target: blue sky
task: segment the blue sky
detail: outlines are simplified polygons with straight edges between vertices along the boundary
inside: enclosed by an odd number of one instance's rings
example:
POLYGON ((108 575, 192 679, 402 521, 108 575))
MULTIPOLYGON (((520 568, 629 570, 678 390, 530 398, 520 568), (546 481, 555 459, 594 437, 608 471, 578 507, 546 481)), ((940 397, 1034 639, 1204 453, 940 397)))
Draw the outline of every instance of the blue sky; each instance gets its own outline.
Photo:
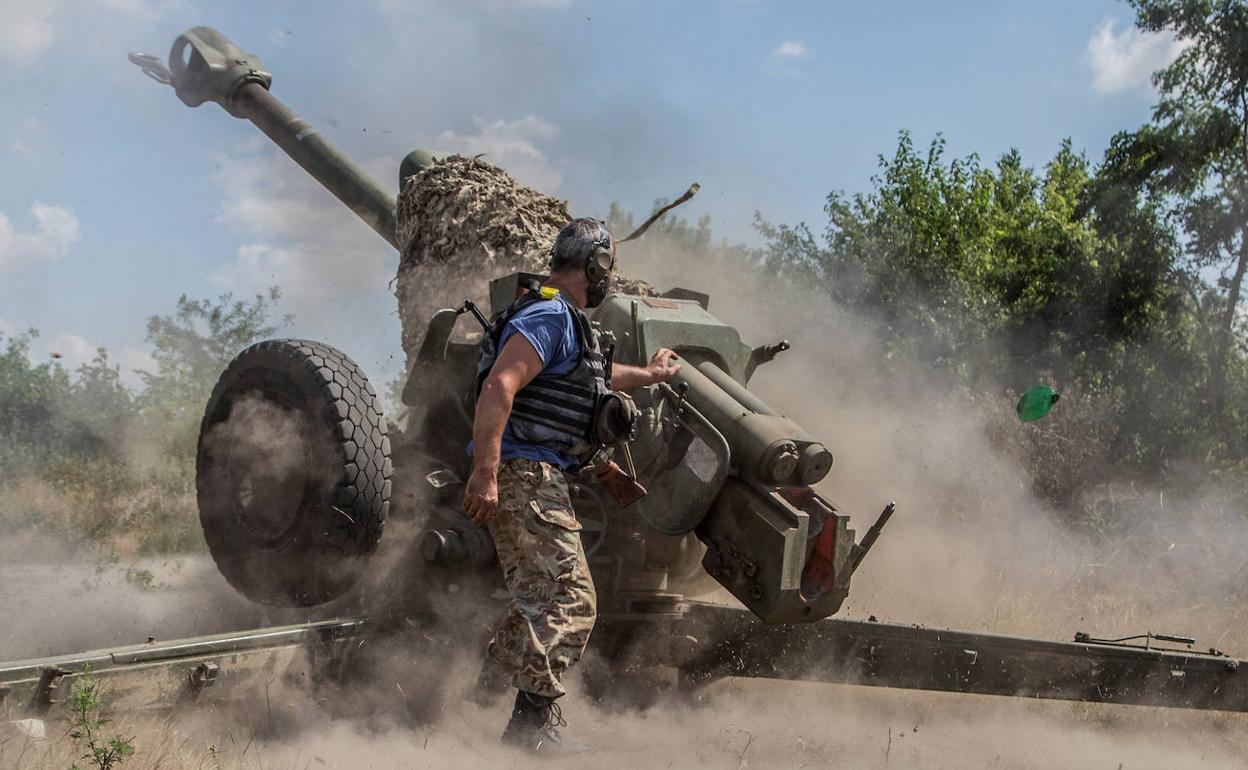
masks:
POLYGON ((681 211, 687 217, 710 216, 717 236, 750 241, 755 210, 771 221, 823 225, 822 205, 829 190, 865 190, 880 153, 890 154, 903 128, 923 144, 942 131, 954 155, 976 152, 988 160, 1015 146, 1029 164, 1044 165, 1066 136, 1095 160, 1115 131, 1145 122, 1155 97, 1147 76, 1175 52, 1171 40, 1138 36, 1126 3, 1092 0, 1033 3, 868 3, 761 0, 630 2, 519 0, 304 2, 241 3, 230 0, 0 0, 0 334, 39 328, 38 359, 56 349, 72 367, 104 345, 127 372, 147 366, 144 319, 171 311, 178 295, 251 294, 275 283, 286 289, 282 309, 296 316, 284 333, 321 338, 350 352, 378 382, 400 370, 398 322, 387 283, 398 264, 395 252, 331 200, 252 127, 210 104, 192 111, 126 61, 126 52, 139 49, 165 56, 174 37, 191 26, 212 25, 264 60, 274 74, 273 92, 391 187, 397 186, 397 160, 416 146, 483 154, 524 181, 568 200, 577 215, 602 215, 613 200, 643 215, 658 196, 672 197, 696 179, 703 192, 681 211))

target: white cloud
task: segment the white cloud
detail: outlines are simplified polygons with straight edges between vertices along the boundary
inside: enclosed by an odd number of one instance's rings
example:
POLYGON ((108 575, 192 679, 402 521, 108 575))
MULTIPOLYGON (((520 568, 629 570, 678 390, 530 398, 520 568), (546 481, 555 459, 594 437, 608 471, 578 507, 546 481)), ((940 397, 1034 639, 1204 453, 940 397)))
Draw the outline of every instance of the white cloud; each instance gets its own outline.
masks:
POLYGON ((42 126, 38 119, 32 115, 27 115, 20 119, 10 132, 8 148, 12 152, 22 154, 29 153, 36 138, 40 133, 42 126))
POLYGON ((552 164, 544 152, 538 147, 538 143, 550 142, 559 138, 561 131, 559 127, 533 115, 529 115, 523 118, 509 121, 501 120, 487 121, 474 116, 475 133, 461 134, 446 130, 435 139, 438 149, 466 155, 484 155, 485 160, 503 168, 518 181, 548 194, 553 194, 562 184, 562 175, 552 164))
POLYGON ((1153 72, 1168 65, 1188 45, 1167 34, 1144 32, 1130 25, 1120 32, 1116 32, 1117 21, 1108 18, 1086 44, 1086 57, 1093 74, 1093 87, 1098 93, 1109 94, 1130 91, 1146 91, 1151 89, 1151 76, 1153 72))
POLYGON ((67 208, 36 202, 29 208, 36 227, 34 231, 18 231, 4 213, 0 211, 0 272, 26 262, 54 262, 68 253, 70 245, 81 237, 79 223, 75 215, 67 208))
POLYGON ((0 0, 0 50, 0 57, 20 66, 31 62, 52 45, 55 38, 55 27, 60 3, 55 0, 44 0, 38 3, 27 0, 0 0))
POLYGON ((795 76, 801 73, 800 62, 808 58, 810 52, 805 42, 796 40, 786 40, 774 49, 771 56, 771 70, 772 74, 791 76, 795 76))
POLYGON ((120 365, 120 379, 127 386, 133 388, 141 388, 143 384, 142 378, 138 375, 138 371, 156 372, 158 365, 151 353, 145 350, 131 347, 122 348, 116 355, 115 363, 120 365))
POLYGON ((187 7, 186 0, 94 0, 87 2, 79 0, 0 0, 0 58, 18 66, 28 66, 62 39, 72 41, 74 31, 88 31, 94 35, 91 42, 98 47, 102 36, 115 34, 125 28, 125 39, 129 39, 137 29, 128 29, 136 23, 146 25, 187 7), (73 27, 68 32, 62 27, 73 27))
MULTIPOLYGON (((388 292, 387 285, 395 271, 394 251, 347 209, 284 156, 271 147, 247 144, 245 150, 217 158, 218 170, 214 176, 225 197, 215 221, 242 233, 245 239, 231 262, 212 277, 215 283, 225 289, 247 295, 265 291, 269 286, 278 285, 284 290, 283 306, 289 308, 301 323, 317 333, 329 330, 362 301, 373 302, 388 292)), ((396 168, 398 163, 389 158, 364 165, 396 168)))
POLYGON ((786 40, 773 51, 773 58, 778 62, 791 61, 806 57, 808 53, 808 49, 805 43, 801 41, 790 40, 786 40))

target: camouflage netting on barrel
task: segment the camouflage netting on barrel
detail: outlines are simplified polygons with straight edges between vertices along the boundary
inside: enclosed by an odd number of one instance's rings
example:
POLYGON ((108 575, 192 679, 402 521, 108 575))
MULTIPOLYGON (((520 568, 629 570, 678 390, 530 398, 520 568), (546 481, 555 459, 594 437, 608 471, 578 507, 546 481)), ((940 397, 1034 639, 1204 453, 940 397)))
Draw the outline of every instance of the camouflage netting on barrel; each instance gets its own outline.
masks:
MULTIPOLYGON (((402 254, 395 288, 402 327, 402 343, 409 360, 417 350, 429 319, 439 308, 458 306, 466 296, 484 306, 488 304, 488 281, 516 271, 546 272, 550 249, 559 230, 571 219, 565 202, 519 184, 503 170, 475 157, 450 156, 427 166, 406 180, 398 198, 397 238, 402 254)), ((619 280, 619 290, 648 295, 658 293, 640 281, 619 280)))

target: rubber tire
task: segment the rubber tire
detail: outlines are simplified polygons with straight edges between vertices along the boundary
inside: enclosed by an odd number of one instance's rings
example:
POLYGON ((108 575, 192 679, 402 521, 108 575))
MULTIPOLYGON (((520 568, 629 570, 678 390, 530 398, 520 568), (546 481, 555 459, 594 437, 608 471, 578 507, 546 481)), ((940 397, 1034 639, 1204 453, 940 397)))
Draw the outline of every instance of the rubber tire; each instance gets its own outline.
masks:
POLYGON ((363 573, 367 557, 376 550, 389 510, 392 470, 386 424, 372 386, 352 359, 327 344, 306 340, 286 339, 259 342, 245 349, 229 364, 212 391, 201 426, 197 454, 197 499, 205 541, 221 573, 234 588, 256 602, 277 606, 312 606, 332 600, 348 591, 363 573), (253 483, 247 479, 247 454, 235 441, 210 439, 244 397, 258 397, 267 405, 275 405, 297 425, 299 460, 270 499, 279 502, 271 507, 262 495, 252 495, 253 483), (277 525, 265 524, 281 533, 258 532, 256 508, 277 508, 277 525))

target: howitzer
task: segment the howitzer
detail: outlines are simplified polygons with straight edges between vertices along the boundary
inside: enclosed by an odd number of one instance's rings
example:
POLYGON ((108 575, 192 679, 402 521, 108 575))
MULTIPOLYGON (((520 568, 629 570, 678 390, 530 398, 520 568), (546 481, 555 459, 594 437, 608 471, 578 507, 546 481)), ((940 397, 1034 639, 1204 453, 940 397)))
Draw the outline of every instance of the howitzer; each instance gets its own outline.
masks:
MULTIPOLYGON (((836 613, 846 596, 856 552, 847 517, 812 489, 831 470, 832 454, 791 420, 778 414, 745 388, 754 369, 777 353, 777 346, 755 350, 708 311, 708 297, 681 290, 659 297, 612 294, 591 316, 601 333, 614 340, 617 361, 642 365, 659 347, 673 348, 685 363, 673 387, 648 387, 632 394, 642 414, 629 454, 647 497, 623 509, 588 478, 574 485, 577 510, 599 528, 589 554, 604 601, 678 604, 681 591, 702 581, 694 560, 760 618, 769 622, 811 622, 836 613)), ((209 548, 232 585, 266 603, 309 605, 327 601, 347 591, 363 572, 362 561, 375 547, 391 505, 387 427, 365 377, 346 355, 317 342, 270 341, 243 352, 222 377, 206 410, 199 453, 199 503, 209 548), (246 446, 212 439, 249 394, 298 413, 313 435, 299 450, 298 478, 246 471, 246 446), (309 555, 334 575, 315 574, 307 569, 309 555), (311 444, 337 447, 311 458, 311 444)), ((389 243, 396 246, 396 199, 268 92, 272 77, 258 57, 243 51, 215 30, 200 27, 177 38, 166 71, 151 56, 131 55, 154 78, 170 84, 189 107, 214 101, 234 116, 249 119, 389 243)), ((435 416, 412 428, 425 459, 415 464, 446 481, 416 514, 432 523, 421 541, 426 559, 447 568, 475 569, 490 562, 488 537, 457 511, 454 493, 468 469, 462 448, 470 437, 475 344, 455 340, 457 310, 444 310, 430 321, 403 395, 404 402, 435 416)), ((490 285, 490 312, 504 310, 537 275, 501 275, 490 285)), ((405 159, 400 176, 416 174, 437 156, 417 150, 405 159)))
MULTIPOLYGON (((832 467, 831 451, 747 389, 754 370, 788 348, 787 342, 751 348, 709 312, 707 296, 679 288, 661 296, 611 295, 592 318, 614 341, 618 361, 640 364, 662 346, 677 351, 684 367, 673 383, 641 389, 634 394, 641 415, 630 453, 647 495, 624 509, 609 502, 589 479, 570 484, 601 603, 601 621, 591 643, 612 664, 638 655, 681 672, 680 681, 693 686, 723 676, 760 676, 952 691, 1248 711, 1248 690, 1239 681, 1240 662, 1215 652, 1195 653, 1184 647, 1135 646, 1083 636, 1066 643, 836 619, 853 575, 895 509, 890 503, 858 544, 846 516, 814 489, 832 467), (707 586, 711 577, 751 612, 687 600, 707 586)), ((403 600, 476 585, 496 588, 491 539, 458 511, 471 421, 476 344, 455 335, 460 312, 449 308, 433 315, 409 367, 402 398, 422 419, 410 421, 401 435, 411 451, 392 469, 391 437, 368 379, 346 355, 320 342, 273 340, 245 349, 223 374, 208 403, 200 435, 197 487, 205 539, 223 575, 242 593, 262 603, 363 611, 367 617, 0 666, 0 704, 11 713, 47 707, 62 679, 89 663, 100 673, 140 679, 160 671, 163 695, 138 700, 148 705, 198 698, 253 667, 338 671, 363 648, 359 636, 415 628, 412 651, 436 637, 449 615, 432 603, 403 600), (248 436, 229 432, 233 419, 256 414, 256 403, 293 419, 284 452, 295 459, 274 468, 271 446, 250 447, 248 436), (364 565, 378 545, 393 501, 392 486, 420 491, 397 511, 389 543, 402 555, 391 575, 369 574, 364 565)), ((235 116, 248 118, 390 243, 396 246, 394 198, 267 92, 272 80, 261 62, 209 28, 196 28, 175 41, 168 68, 150 56, 131 58, 191 106, 213 100, 235 116)), ((490 283, 490 310, 507 307, 529 276, 511 273, 490 283)), ((429 152, 405 158, 401 178, 437 162, 429 152)))

